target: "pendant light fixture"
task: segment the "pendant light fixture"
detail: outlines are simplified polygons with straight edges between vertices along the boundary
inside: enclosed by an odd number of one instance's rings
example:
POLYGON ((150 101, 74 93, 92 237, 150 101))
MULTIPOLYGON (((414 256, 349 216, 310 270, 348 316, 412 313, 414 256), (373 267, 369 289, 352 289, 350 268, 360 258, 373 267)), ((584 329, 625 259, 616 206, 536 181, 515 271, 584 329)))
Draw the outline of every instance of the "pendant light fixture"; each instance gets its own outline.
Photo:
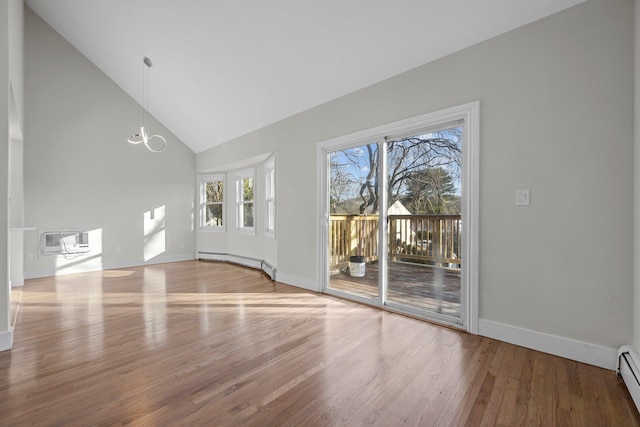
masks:
POLYGON ((148 99, 149 95, 148 84, 148 78, 145 78, 146 70, 151 68, 153 64, 149 58, 145 57, 143 60, 143 69, 142 80, 143 84, 142 117, 142 124, 140 128, 140 132, 133 135, 128 138, 128 142, 132 144, 138 144, 143 143, 150 151, 158 153, 164 151, 167 145, 165 138, 160 135, 155 135, 149 136, 145 127, 145 113, 148 107, 148 99))

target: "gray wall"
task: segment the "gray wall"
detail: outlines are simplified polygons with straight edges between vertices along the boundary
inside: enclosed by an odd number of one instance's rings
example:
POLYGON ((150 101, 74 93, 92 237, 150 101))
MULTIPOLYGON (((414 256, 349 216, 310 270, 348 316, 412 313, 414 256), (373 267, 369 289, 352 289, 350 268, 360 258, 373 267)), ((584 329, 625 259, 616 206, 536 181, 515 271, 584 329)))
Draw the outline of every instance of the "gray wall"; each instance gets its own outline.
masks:
MULTIPOLYGON (((602 346, 611 349, 632 340, 633 300, 633 3, 629 0, 593 0, 277 123, 197 155, 197 172, 216 170, 241 159, 277 150, 278 156, 278 276, 296 284, 319 289, 319 247, 316 212, 320 212, 316 145, 323 140, 425 113, 477 100, 481 101, 480 204, 480 319, 602 346), (516 189, 531 189, 531 207, 515 207, 516 189)), ((236 252, 253 247, 251 239, 230 234, 222 239, 199 235, 198 249, 233 247, 236 252)))
MULTIPOLYGON (((173 260, 193 259, 195 251, 194 212, 195 154, 153 118, 147 118, 147 128, 166 137, 169 148, 158 154, 149 152, 145 147, 128 144, 126 138, 140 129, 141 107, 112 81, 28 8, 26 14, 25 58, 26 78, 26 107, 29 113, 26 120, 25 147, 25 222, 38 230, 88 228, 102 232, 102 245, 96 255, 68 260, 58 257, 41 257, 36 232, 25 236, 25 277, 45 276, 63 272, 90 270, 173 260), (153 258, 145 257, 145 241, 152 237, 144 232, 145 212, 156 212, 153 238, 160 239, 164 247, 153 258), (163 206, 166 213, 164 221, 158 220, 163 206)), ((140 64, 132 64, 132 68, 139 70, 140 64)), ((163 90, 160 85, 149 90, 163 90)))

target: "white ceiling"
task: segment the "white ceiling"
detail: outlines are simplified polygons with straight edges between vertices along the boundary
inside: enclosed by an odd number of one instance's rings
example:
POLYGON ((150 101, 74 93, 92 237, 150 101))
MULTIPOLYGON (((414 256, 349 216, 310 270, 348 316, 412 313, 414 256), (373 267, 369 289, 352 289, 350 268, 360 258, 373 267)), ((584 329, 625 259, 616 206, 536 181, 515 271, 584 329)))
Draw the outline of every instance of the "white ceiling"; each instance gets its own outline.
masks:
POLYGON ((142 58, 147 56, 154 62, 150 72, 150 112, 196 153, 313 107, 584 1, 578 0, 203 0, 26 0, 26 4, 136 100, 142 100, 142 58))

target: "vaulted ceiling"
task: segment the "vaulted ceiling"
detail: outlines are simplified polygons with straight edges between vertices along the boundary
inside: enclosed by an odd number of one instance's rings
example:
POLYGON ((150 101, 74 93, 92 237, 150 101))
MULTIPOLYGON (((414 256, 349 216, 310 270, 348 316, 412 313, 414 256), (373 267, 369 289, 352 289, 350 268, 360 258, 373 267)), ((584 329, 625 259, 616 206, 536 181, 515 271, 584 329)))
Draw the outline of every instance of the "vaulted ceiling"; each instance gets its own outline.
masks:
POLYGON ((578 0, 186 0, 26 0, 26 4, 138 102, 142 101, 142 58, 151 58, 149 111, 196 153, 313 107, 393 76, 584 1, 578 0))

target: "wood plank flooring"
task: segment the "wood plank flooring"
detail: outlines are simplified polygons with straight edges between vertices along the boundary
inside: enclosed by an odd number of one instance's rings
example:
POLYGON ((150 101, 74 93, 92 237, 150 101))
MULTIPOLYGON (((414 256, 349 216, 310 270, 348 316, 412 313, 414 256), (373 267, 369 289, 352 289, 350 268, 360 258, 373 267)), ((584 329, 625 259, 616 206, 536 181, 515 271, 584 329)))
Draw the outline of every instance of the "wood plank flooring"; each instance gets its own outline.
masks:
POLYGON ((12 351, 0 352, 0 426, 74 426, 157 425, 184 426, 285 426, 374 425, 457 426, 461 425, 640 426, 640 417, 620 379, 609 371, 270 281, 259 272, 228 264, 192 261, 26 281, 23 289, 12 351))

